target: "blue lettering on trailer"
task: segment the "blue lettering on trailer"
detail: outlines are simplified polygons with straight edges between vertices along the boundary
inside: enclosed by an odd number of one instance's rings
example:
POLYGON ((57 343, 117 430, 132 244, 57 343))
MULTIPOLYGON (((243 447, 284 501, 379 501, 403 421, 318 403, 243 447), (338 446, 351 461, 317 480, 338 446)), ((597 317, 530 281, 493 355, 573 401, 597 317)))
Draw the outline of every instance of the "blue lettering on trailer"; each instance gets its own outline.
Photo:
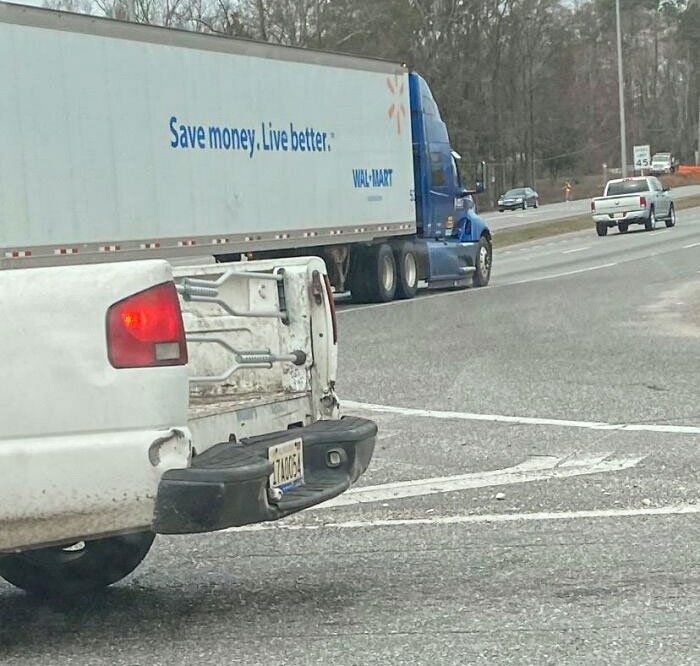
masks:
POLYGON ((393 168, 375 169, 360 169, 352 169, 353 184, 355 188, 386 187, 393 187, 393 168))
POLYGON ((291 122, 286 127, 275 127, 269 122, 261 122, 259 135, 253 127, 234 127, 214 125, 202 125, 179 123, 177 117, 173 115, 169 120, 169 128, 171 137, 170 146, 175 149, 216 150, 246 152, 251 159, 258 152, 285 152, 326 153, 331 151, 330 137, 334 134, 316 129, 311 126, 298 127, 291 122))

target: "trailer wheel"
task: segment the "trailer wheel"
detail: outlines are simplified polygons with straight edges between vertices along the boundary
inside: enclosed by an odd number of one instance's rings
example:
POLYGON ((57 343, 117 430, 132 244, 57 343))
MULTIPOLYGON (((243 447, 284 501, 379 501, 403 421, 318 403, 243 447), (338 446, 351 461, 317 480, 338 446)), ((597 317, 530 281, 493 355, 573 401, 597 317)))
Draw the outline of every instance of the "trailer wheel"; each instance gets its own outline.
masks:
POLYGON ((388 302, 394 299, 397 286, 397 276, 396 263, 391 246, 386 243, 381 243, 376 245, 356 249, 357 253, 351 267, 350 288, 354 302, 388 302))
POLYGON ((155 537, 154 533, 149 531, 81 542, 72 545, 37 549, 0 557, 0 576, 17 587, 33 594, 47 597, 66 595, 84 594, 104 588, 124 578, 136 568, 148 553, 155 537))
POLYGON ((418 263, 414 248, 411 243, 402 243, 395 251, 395 259, 397 267, 397 275, 398 279, 396 291, 396 297, 403 299, 411 299, 416 295, 418 284, 418 263))
POLYGON ((475 270, 472 279, 472 285, 475 287, 484 287, 489 283, 492 263, 492 243, 486 235, 482 235, 480 239, 475 264, 475 270))

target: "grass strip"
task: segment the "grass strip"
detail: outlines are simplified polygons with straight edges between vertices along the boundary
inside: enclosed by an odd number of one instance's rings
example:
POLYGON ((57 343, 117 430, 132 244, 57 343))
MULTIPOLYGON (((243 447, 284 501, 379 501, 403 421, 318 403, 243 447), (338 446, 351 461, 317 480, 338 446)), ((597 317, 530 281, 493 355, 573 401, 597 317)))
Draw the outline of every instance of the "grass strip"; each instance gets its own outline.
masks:
MULTIPOLYGON (((589 229, 594 232, 595 226, 591 214, 580 216, 521 225, 500 231, 493 231, 493 246, 497 248, 518 244, 553 236, 589 229)), ((676 211, 700 206, 700 195, 696 195, 679 199, 674 202, 676 211)))

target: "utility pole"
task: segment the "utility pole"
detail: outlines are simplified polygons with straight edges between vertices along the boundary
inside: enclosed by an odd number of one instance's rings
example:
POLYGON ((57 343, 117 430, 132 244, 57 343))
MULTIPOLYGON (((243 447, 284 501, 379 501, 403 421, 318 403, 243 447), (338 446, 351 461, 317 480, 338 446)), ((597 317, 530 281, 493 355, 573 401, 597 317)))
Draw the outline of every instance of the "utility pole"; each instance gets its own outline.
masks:
POLYGON ((624 103, 624 80, 623 75, 622 52, 621 26, 620 17, 620 0, 616 0, 616 20, 617 42, 618 76, 619 102, 620 124, 621 146, 621 166, 623 178, 627 176, 627 161, 625 114, 624 103))

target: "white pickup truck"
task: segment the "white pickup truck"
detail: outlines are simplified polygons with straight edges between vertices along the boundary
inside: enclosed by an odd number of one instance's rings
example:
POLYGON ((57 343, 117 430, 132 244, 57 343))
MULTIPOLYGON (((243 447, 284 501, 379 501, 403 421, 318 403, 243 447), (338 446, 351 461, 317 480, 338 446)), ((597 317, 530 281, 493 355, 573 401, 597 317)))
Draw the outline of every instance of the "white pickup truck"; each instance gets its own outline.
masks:
POLYGON ((676 215, 674 205, 668 186, 663 185, 656 177, 648 176, 610 180, 606 185, 603 196, 591 200, 591 211, 598 236, 605 236, 611 227, 617 227, 620 233, 627 232, 630 224, 641 224, 649 231, 655 229, 659 220, 663 220, 668 228, 676 225, 676 215))
POLYGON ((376 425, 355 417, 341 418, 334 390, 337 353, 337 334, 333 301, 324 262, 316 257, 173 268, 161 260, 0 271, 0 348, 3 352, 2 427, 0 434, 0 576, 26 591, 46 595, 80 593, 111 584, 128 575, 146 555, 156 535, 204 532, 281 518, 336 496, 348 488, 367 468, 374 449, 376 425))

